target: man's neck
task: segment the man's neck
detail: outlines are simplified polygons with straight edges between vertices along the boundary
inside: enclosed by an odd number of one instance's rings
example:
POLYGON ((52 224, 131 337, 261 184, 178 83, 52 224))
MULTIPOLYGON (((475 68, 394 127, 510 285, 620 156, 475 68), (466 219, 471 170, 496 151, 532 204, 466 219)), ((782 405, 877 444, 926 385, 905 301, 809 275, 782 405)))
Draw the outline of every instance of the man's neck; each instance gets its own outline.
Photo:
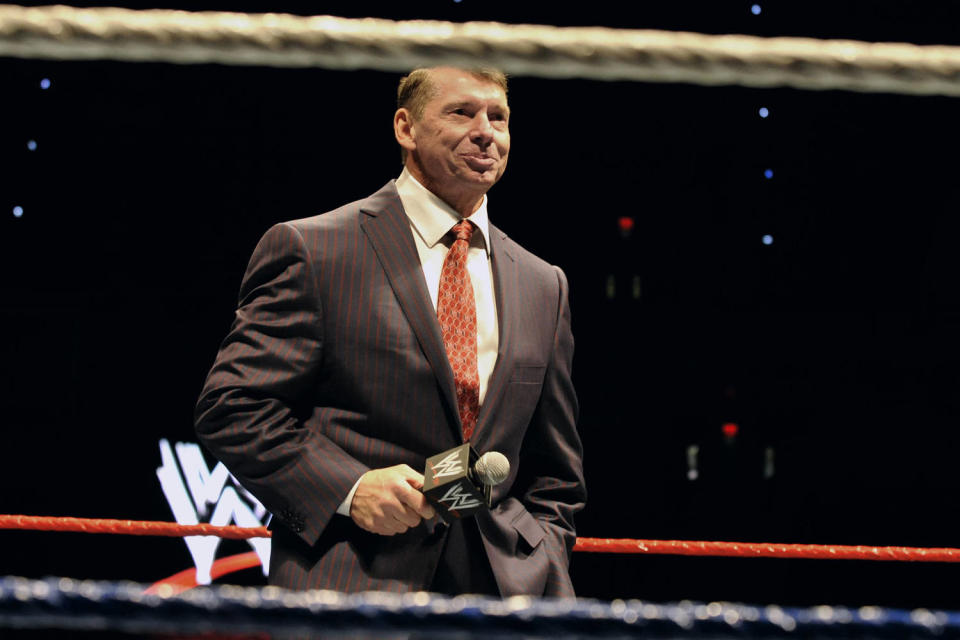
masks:
POLYGON ((468 217, 478 210, 484 199, 485 192, 459 190, 453 191, 440 189, 434 184, 414 165, 407 164, 406 167, 409 173, 425 188, 445 202, 464 218, 468 217))

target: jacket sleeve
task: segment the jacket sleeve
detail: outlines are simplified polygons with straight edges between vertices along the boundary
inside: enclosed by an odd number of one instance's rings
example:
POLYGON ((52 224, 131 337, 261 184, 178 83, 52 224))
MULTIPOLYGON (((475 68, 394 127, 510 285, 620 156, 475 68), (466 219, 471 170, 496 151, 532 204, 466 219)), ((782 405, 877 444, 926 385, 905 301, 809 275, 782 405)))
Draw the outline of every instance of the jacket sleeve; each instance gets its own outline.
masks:
POLYGON ((290 224, 279 224, 268 231, 255 249, 242 282, 236 317, 208 376, 196 408, 195 421, 198 438, 277 519, 312 545, 318 538, 354 484, 369 469, 304 421, 313 409, 312 399, 323 354, 323 312, 313 262, 300 231, 290 224))
POLYGON ((547 535, 544 540, 550 561, 547 589, 548 595, 574 595, 566 592, 564 585, 569 586, 569 563, 576 537, 574 515, 584 507, 586 499, 582 460, 582 445, 576 428, 578 405, 571 378, 574 343, 571 329, 567 282, 562 270, 555 268, 559 284, 559 296, 553 350, 548 364, 538 405, 526 434, 521 453, 522 458, 517 485, 522 491, 520 499, 528 511, 538 520, 547 535))

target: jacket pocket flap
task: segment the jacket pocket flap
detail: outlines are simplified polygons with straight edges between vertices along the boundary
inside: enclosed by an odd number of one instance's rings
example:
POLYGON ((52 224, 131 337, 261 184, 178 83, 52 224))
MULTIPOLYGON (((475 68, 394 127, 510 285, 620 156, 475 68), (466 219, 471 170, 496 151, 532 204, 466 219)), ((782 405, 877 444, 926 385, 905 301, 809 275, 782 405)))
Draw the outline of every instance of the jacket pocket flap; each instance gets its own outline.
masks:
POLYGON ((528 511, 522 511, 511 523, 514 528, 528 545, 531 549, 536 547, 545 536, 545 532, 542 527, 534 517, 528 511))

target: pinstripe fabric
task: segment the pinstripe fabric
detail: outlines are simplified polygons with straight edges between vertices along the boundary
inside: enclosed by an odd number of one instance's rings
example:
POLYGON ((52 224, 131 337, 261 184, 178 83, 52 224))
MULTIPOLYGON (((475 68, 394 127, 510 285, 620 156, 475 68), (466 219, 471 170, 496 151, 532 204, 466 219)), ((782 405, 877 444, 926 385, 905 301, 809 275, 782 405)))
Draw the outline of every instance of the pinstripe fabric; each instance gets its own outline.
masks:
MULTIPOLYGON (((429 586, 441 549, 446 529, 428 521, 402 535, 386 537, 365 532, 335 511, 357 479, 368 469, 404 463, 422 471, 425 458, 462 442, 452 373, 407 220, 392 182, 371 197, 319 216, 277 225, 267 232, 255 250, 242 283, 236 319, 219 352, 197 405, 197 433, 201 440, 275 516, 270 582, 286 587, 405 591, 429 586)), ((495 489, 496 508, 476 519, 502 594, 573 595, 566 567, 573 541, 573 515, 585 502, 579 440, 575 428, 577 405, 569 377, 573 346, 563 273, 534 257, 491 226, 491 247, 501 336, 497 362, 472 440, 479 451, 499 450, 511 460, 511 476, 495 489)))

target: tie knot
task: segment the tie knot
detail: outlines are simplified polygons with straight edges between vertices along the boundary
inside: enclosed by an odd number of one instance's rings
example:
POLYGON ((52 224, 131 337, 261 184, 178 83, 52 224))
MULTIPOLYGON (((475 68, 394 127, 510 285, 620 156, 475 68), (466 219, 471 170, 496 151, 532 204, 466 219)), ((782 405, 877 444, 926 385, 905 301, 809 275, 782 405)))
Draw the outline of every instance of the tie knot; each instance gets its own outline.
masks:
POLYGON ((457 240, 466 240, 469 244, 474 228, 473 223, 467 219, 463 219, 455 225, 452 228, 457 240))

